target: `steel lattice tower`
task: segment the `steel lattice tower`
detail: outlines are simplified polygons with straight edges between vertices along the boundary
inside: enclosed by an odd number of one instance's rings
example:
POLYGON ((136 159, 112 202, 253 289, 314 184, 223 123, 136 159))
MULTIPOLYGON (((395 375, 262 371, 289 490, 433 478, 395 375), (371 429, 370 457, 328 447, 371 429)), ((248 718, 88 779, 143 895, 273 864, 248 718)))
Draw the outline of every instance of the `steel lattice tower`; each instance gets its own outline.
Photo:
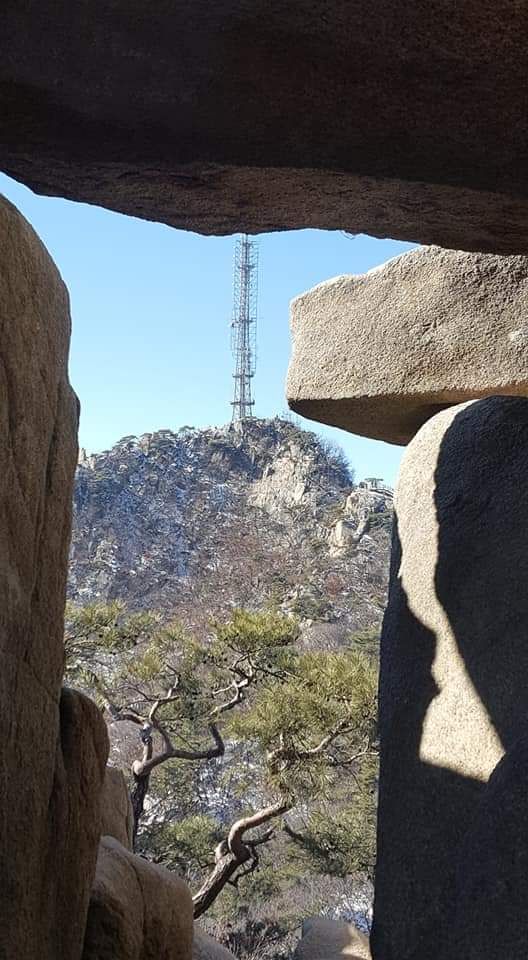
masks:
POLYGON ((231 345, 235 364, 234 377, 234 391, 232 405, 232 421, 253 417, 254 401, 252 395, 252 379, 255 373, 256 355, 256 335, 258 292, 258 243, 244 233, 235 240, 233 288, 233 311, 231 327, 231 345))

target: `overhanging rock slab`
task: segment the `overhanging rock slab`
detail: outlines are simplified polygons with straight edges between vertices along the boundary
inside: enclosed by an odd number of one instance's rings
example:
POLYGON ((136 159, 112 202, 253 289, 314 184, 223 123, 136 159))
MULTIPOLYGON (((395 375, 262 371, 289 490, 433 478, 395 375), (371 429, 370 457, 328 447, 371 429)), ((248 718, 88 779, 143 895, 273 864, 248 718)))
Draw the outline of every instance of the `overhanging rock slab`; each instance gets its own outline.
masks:
POLYGON ((362 275, 336 277, 297 297, 291 304, 293 351, 287 380, 287 393, 289 406, 301 415, 357 434, 405 445, 431 416, 447 406, 489 395, 528 395, 528 258, 473 254, 422 246, 362 275))
POLYGON ((36 0, 3 3, 0 45, 0 168, 40 192, 98 204, 133 215, 209 234, 308 227, 337 228, 458 248, 508 253, 528 252, 528 118, 526 86, 528 71, 528 10, 522 0, 432 0, 427 5, 396 0, 360 3, 355 0, 234 0, 163 3, 158 0, 92 0, 88 5, 56 0, 51 7, 36 0))

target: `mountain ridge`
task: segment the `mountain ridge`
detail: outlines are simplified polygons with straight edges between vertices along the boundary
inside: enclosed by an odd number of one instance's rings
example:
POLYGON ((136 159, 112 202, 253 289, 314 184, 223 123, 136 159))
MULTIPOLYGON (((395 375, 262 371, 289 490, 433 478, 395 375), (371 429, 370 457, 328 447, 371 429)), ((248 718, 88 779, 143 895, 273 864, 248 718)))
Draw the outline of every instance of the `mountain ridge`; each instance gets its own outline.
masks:
POLYGON ((88 456, 82 450, 76 476, 68 597, 78 604, 121 599, 130 609, 155 609, 177 616, 194 629, 203 630, 212 616, 222 616, 235 606, 260 606, 272 603, 301 617, 307 633, 326 634, 326 642, 342 642, 345 632, 379 628, 386 594, 392 504, 390 491, 358 486, 340 448, 278 416, 267 420, 254 419, 199 430, 187 427, 121 438, 110 450, 88 456))

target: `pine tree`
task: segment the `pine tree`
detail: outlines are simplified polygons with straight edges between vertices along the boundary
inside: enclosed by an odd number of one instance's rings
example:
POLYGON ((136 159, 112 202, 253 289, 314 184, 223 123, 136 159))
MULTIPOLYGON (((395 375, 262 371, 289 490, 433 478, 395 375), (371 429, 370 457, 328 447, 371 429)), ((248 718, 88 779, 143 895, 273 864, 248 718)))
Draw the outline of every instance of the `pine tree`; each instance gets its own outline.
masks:
POLYGON ((128 614, 119 604, 68 609, 66 644, 69 678, 93 691, 112 722, 129 721, 138 726, 140 750, 132 765, 132 799, 137 839, 154 770, 176 763, 204 764, 225 757, 226 742, 249 745, 252 757, 251 782, 241 803, 241 813, 220 835, 211 818, 195 812, 165 831, 165 845, 178 853, 171 858, 176 865, 193 858, 205 874, 194 899, 196 917, 210 908, 226 884, 235 885, 258 868, 261 849, 270 843, 280 825, 301 855, 327 864, 330 873, 355 860, 350 847, 356 845, 356 863, 366 860, 372 819, 376 722, 376 672, 370 658, 357 648, 335 652, 302 652, 298 647, 298 622, 275 611, 255 612, 236 609, 228 622, 213 624, 210 637, 199 643, 178 623, 164 624, 155 613, 128 614), (355 784, 351 805, 336 807, 330 818, 322 810, 340 791, 345 771, 351 774, 355 784), (309 803, 320 805, 301 830, 288 819, 309 803), (355 839, 340 850, 332 840, 333 830, 346 837, 348 824, 355 839), (208 861, 207 847, 216 844, 208 861), (364 819, 365 838, 361 839, 361 823, 364 819))

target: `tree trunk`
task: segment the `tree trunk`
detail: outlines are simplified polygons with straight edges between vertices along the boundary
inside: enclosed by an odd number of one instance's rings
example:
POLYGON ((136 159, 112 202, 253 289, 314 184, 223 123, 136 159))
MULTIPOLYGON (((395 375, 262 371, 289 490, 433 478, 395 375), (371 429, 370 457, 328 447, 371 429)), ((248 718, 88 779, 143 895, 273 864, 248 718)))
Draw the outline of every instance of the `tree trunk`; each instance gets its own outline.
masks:
POLYGON ((244 836, 247 831, 259 827, 280 816, 291 808, 291 802, 283 798, 269 806, 258 811, 252 815, 239 819, 231 826, 226 840, 222 842, 217 849, 215 866, 193 899, 195 919, 203 914, 213 903, 223 888, 235 875, 240 866, 255 858, 255 847, 259 841, 244 843, 244 836))
POLYGON ((229 852, 224 855, 215 865, 214 869, 207 878, 197 894, 193 896, 194 912, 194 918, 196 919, 206 912, 215 900, 225 885, 233 878, 239 867, 250 859, 250 852, 246 847, 246 854, 242 860, 239 859, 229 852))
POLYGON ((133 849, 136 850, 137 835, 141 819, 143 815, 145 801, 149 788, 150 774, 143 774, 139 775, 133 773, 134 784, 131 793, 131 799, 134 817, 133 832, 133 849))

